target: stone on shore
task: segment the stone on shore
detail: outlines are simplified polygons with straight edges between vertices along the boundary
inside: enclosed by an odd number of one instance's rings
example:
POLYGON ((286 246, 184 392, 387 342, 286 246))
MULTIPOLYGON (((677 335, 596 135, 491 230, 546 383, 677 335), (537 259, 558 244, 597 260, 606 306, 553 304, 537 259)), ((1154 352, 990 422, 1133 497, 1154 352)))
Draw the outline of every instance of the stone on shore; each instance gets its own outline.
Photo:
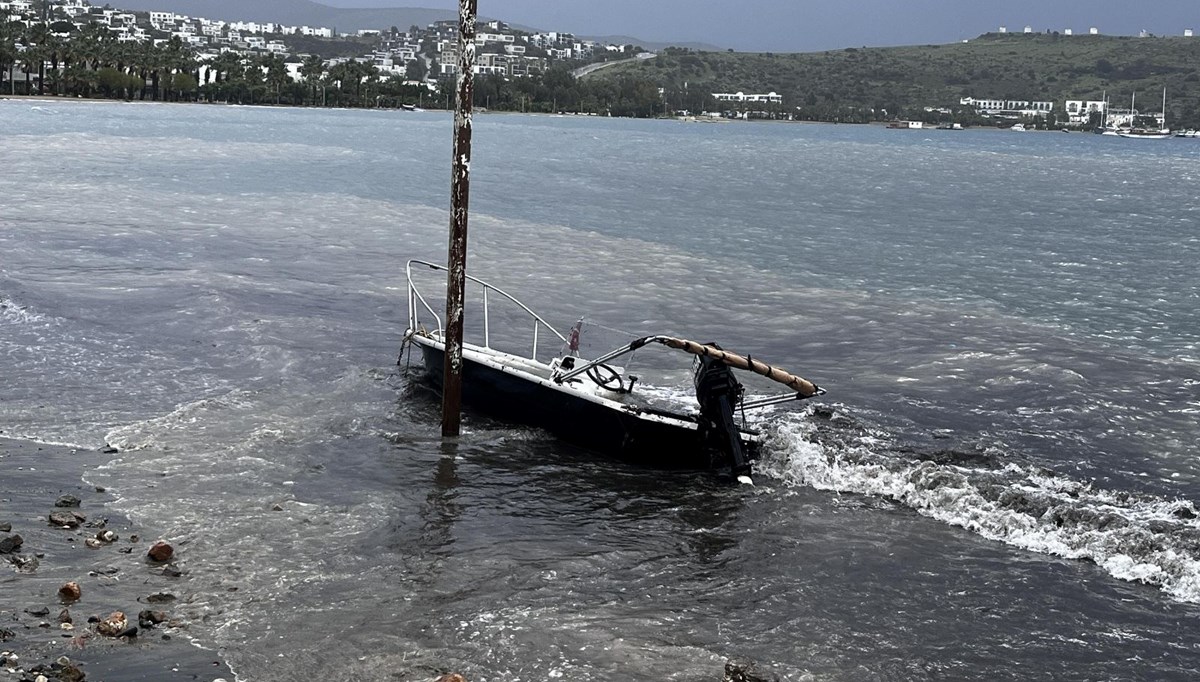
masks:
POLYGON ((59 527, 76 528, 84 521, 86 521, 86 516, 77 512, 69 512, 62 511, 50 513, 48 518, 50 523, 59 527))
POLYGON ((10 522, 0 522, 0 532, 11 532, 12 526, 10 522))
POLYGON ((157 562, 165 562, 170 560, 173 555, 173 548, 170 544, 160 541, 154 544, 148 551, 149 558, 157 562))
POLYGON ((467 682, 465 678, 461 675, 456 673, 448 673, 450 674, 445 674, 437 678, 434 682, 467 682))
POLYGON ((143 610, 138 613, 138 622, 140 627, 148 629, 167 620, 167 615, 165 611, 143 610))
POLYGON ((7 554, 15 552, 20 548, 23 543, 23 538, 18 534, 0 536, 0 554, 7 554))
POLYGON ((97 624, 96 629, 99 634, 111 637, 118 637, 128 629, 128 625, 126 615, 122 612, 116 611, 97 624))
POLYGON ((55 503, 55 507, 64 508, 78 508, 81 504, 81 499, 73 495, 67 494, 59 497, 55 503))
POLYGON ((758 674, 753 670, 755 666, 750 664, 727 661, 725 667, 725 671, 724 682, 778 682, 778 677, 772 675, 769 677, 758 674))
POLYGON ((77 582, 71 581, 64 584, 59 588, 58 593, 59 598, 64 602, 73 602, 78 601, 81 597, 81 589, 77 582))

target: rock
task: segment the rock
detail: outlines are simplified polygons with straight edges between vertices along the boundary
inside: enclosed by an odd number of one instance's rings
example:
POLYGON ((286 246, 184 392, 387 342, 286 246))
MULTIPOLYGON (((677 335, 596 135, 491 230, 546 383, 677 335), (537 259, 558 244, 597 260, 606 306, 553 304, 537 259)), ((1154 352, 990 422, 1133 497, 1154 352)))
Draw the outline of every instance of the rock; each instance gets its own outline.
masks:
POLYGON ((184 571, 180 569, 174 564, 169 564, 163 568, 162 573, 165 577, 175 578, 180 577, 184 574, 184 571))
POLYGON ((131 547, 123 547, 125 548, 121 548, 117 551, 120 553, 131 554, 133 548, 131 547))
POLYGON ((64 584, 59 588, 58 593, 59 598, 65 602, 71 602, 78 601, 81 597, 81 589, 77 582, 71 581, 64 584))
POLYGON ((58 498, 55 503, 55 507, 64 508, 78 508, 81 504, 81 499, 73 495, 67 494, 68 495, 63 495, 58 498))
POLYGON ((35 617, 42 617, 48 615, 50 611, 47 607, 34 607, 36 608, 25 609, 25 613, 35 617))
POLYGON ((65 624, 69 624, 73 623, 73 619, 69 612, 69 610, 64 608, 60 613, 58 618, 59 622, 65 624))
POLYGON ((284 507, 280 504, 276 503, 271 506, 271 510, 274 511, 283 511, 284 507))
POLYGON ((129 538, 130 543, 135 543, 139 542, 140 537, 136 534, 131 534, 129 538))
POLYGON ((9 563, 13 565, 19 573, 32 573, 36 571, 40 563, 39 559, 35 556, 31 556, 18 554, 13 554, 7 558, 9 563))
POLYGON ((8 641, 16 637, 16 634, 11 630, 4 628, 0 628, 0 642, 8 641))
POLYGON ((777 682, 778 678, 773 676, 769 677, 764 677, 753 672, 754 665, 737 663, 731 661, 726 663, 725 670, 724 682, 777 682))
POLYGON ((116 533, 110 530, 104 530, 96 534, 96 539, 106 543, 111 543, 117 541, 119 538, 116 533))
POLYGON ((79 526, 82 521, 86 520, 85 516, 76 512, 53 512, 48 517, 50 523, 60 527, 75 528, 79 526))
POLYGON ((118 448, 111 445, 107 445, 99 450, 103 454, 114 454, 118 452, 118 448))
POLYGON ((144 628, 148 628, 166 621, 167 617, 167 612, 151 610, 142 610, 138 615, 139 625, 144 628))
POLYGON ((175 601, 176 597, 175 595, 168 593, 160 593, 162 592, 150 595, 145 598, 145 602, 154 604, 159 603, 167 603, 175 601))
POLYGON ((96 629, 99 634, 111 637, 117 637, 122 635, 128 628, 127 618, 123 612, 116 611, 97 624, 96 629))
POLYGON ((95 549, 99 548, 104 545, 100 540, 93 538, 85 538, 85 544, 88 548, 95 549))
POLYGON ((124 637, 134 638, 138 636, 139 630, 138 626, 134 625, 136 626, 131 626, 120 632, 115 636, 119 638, 124 637))
POLYGON ((159 541, 154 544, 148 551, 147 555, 154 561, 161 562, 169 561, 173 555, 173 550, 172 546, 165 542, 159 541))
POLYGON ((16 552, 21 546, 23 542, 23 538, 18 534, 0 536, 0 554, 6 554, 16 552))
POLYGON ((0 532, 10 532, 12 528, 11 522, 0 522, 0 532))
POLYGON ((78 667, 69 661, 61 666, 57 673, 58 682, 83 682, 86 678, 86 674, 78 667))
POLYGON ((100 493, 105 493, 107 489, 103 486, 95 486, 95 492, 100 493))
POLYGON ((462 675, 455 673, 449 673, 441 676, 436 679, 435 682, 466 682, 466 679, 462 675))

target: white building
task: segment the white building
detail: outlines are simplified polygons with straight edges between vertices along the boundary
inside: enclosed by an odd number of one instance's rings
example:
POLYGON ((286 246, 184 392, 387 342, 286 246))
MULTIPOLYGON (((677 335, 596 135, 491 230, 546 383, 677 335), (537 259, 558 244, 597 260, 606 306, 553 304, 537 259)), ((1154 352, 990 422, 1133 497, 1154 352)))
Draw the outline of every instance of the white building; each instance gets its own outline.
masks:
POLYGON ((736 93, 712 93, 712 96, 718 101, 746 103, 782 103, 782 97, 773 91, 766 94, 746 94, 740 91, 736 93))
POLYGON ((1075 124, 1085 124, 1089 122, 1090 118, 1093 113, 1098 113, 1103 116, 1107 113, 1108 107, 1108 103, 1104 101, 1087 101, 1069 100, 1065 102, 1064 109, 1070 123, 1075 124))
POLYGON ((1053 110, 1053 102, 1044 101, 1011 100, 989 99, 978 99, 970 97, 960 99, 960 105, 971 107, 978 113, 990 116, 995 115, 1007 117, 1045 116, 1053 110))

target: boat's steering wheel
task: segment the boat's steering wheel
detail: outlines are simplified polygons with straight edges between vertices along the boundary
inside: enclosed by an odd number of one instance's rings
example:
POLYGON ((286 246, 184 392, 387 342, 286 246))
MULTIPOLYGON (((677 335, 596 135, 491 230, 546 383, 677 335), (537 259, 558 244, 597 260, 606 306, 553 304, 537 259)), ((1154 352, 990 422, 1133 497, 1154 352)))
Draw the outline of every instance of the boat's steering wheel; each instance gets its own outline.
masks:
POLYGON ((590 379, 603 388, 617 392, 626 392, 620 373, 611 366, 604 364, 597 364, 588 368, 585 373, 590 379))

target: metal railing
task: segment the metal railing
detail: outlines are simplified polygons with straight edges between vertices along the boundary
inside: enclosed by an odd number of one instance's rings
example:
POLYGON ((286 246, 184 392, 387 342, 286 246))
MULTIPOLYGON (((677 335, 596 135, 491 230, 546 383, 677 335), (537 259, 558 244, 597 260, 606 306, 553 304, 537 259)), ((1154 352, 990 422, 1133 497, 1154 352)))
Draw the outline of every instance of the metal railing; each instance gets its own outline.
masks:
MULTIPOLYGON (((531 360, 537 361, 539 334, 540 327, 544 327, 563 343, 567 343, 567 338, 535 312, 512 295, 503 290, 475 277, 466 274, 467 281, 482 286, 483 322, 484 334, 483 347, 491 349, 490 308, 489 292, 494 292, 513 304, 527 315, 533 322, 531 360)), ((436 271, 448 271, 446 266, 413 259, 406 263, 406 275, 408 286, 408 297, 409 315, 408 328, 410 333, 415 332, 419 324, 418 314, 421 307, 436 321, 434 332, 444 340, 444 331, 442 319, 416 287, 412 273, 413 265, 420 265, 436 271)))

